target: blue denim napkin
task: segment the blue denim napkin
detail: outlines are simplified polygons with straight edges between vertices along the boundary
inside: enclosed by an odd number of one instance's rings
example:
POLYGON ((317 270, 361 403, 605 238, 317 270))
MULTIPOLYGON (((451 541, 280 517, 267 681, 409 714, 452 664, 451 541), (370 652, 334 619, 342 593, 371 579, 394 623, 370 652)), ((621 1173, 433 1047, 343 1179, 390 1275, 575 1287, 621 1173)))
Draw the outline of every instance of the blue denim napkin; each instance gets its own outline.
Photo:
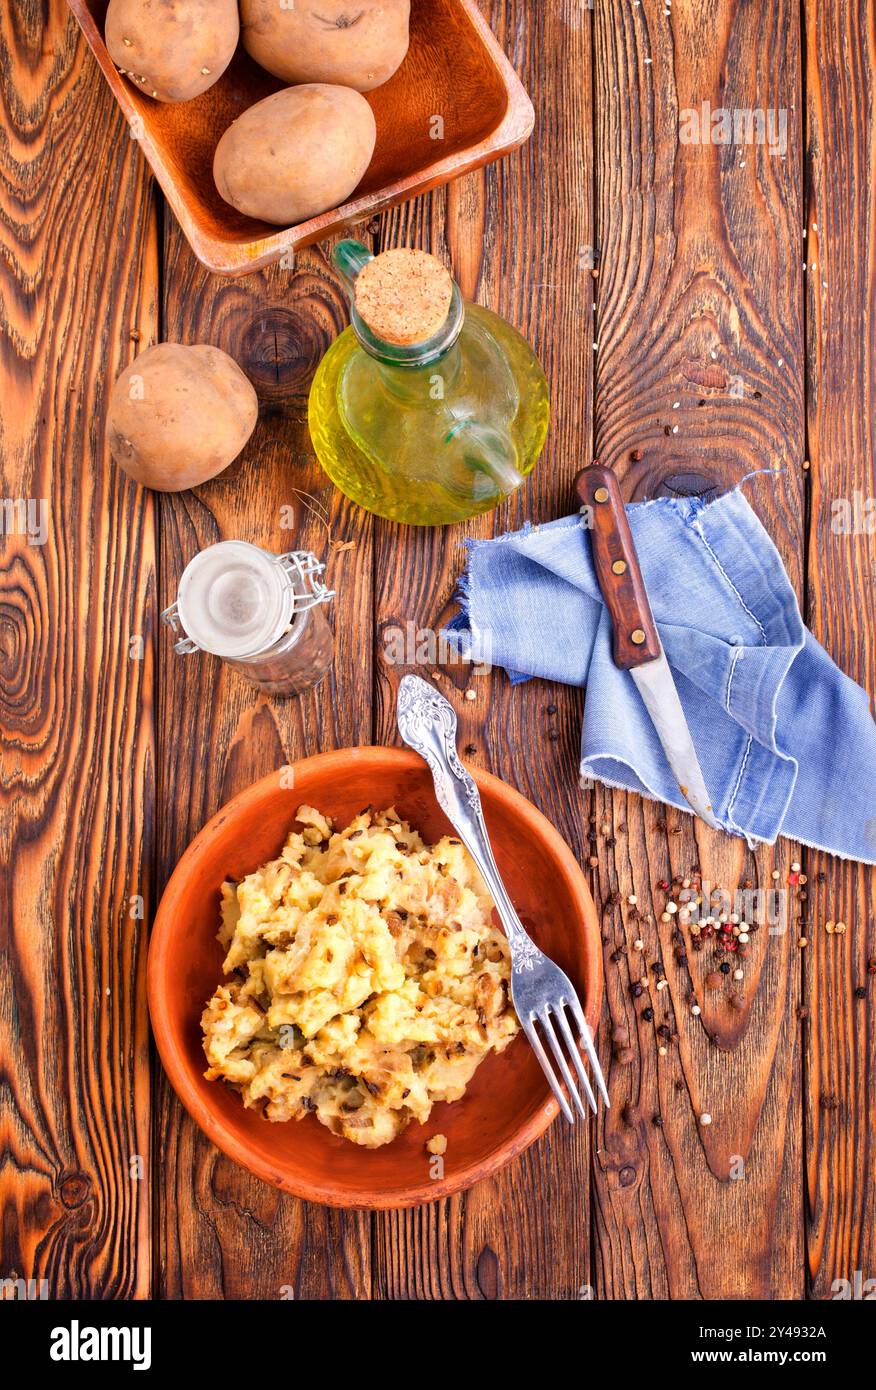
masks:
MULTIPOLYGON (((876 863, 876 730, 866 693, 840 671, 804 626, 794 592, 772 541, 738 488, 711 502, 695 499, 664 499, 628 506, 627 512, 652 608, 693 738, 716 815, 725 831, 772 844, 779 834, 848 858, 876 863)), ((632 677, 613 664, 610 623, 592 567, 590 537, 577 515, 487 541, 469 541, 468 565, 458 593, 462 607, 447 635, 470 659, 504 667, 515 682, 534 676, 586 687, 580 774, 687 810, 632 677)))

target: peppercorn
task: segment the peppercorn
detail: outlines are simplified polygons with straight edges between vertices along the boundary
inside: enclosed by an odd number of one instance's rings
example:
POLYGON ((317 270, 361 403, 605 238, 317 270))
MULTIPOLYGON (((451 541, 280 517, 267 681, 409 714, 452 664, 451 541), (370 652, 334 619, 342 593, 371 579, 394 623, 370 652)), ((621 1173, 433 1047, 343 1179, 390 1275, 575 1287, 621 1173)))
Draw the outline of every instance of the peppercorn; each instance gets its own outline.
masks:
POLYGON ((648 1022, 652 1021, 654 1017, 654 1011, 652 1007, 649 1006, 642 1010, 642 1018, 648 1022))
POLYGON ((629 1043, 629 1031, 624 1025, 617 1025, 612 1032, 612 1040, 615 1044, 626 1045, 629 1043))
POLYGON ((799 1005, 796 1010, 797 1018, 801 1020, 808 1018, 809 1014, 809 1010, 807 1006, 803 1005, 799 1005))
POLYGON ((629 1065, 634 1059, 636 1054, 634 1049, 630 1047, 623 1047, 615 1050, 615 1058, 620 1065, 629 1065))
POLYGON ((835 1095, 828 1093, 822 1096, 821 1102, 823 1109, 830 1111, 834 1111, 838 1109, 839 1103, 835 1095))
POLYGON ((634 998, 638 998, 644 993, 644 989, 641 983, 635 982, 631 988, 631 992, 634 998))
POLYGON ((746 1003, 745 998, 740 994, 731 994, 729 1001, 731 1006, 738 1011, 744 1010, 746 1003))
POLYGON ((669 1026, 665 1024, 662 1024, 657 1026, 657 1033, 662 1037, 670 1037, 671 1033, 669 1026))
POLYGON ((662 1127, 662 1117, 658 1114, 654 1114, 652 1117, 652 1124, 656 1127, 662 1127))
POLYGON ((867 996, 867 989, 865 985, 860 985, 855 988, 854 994, 856 999, 865 999, 867 996))
POLYGON ((705 986, 709 989, 714 989, 719 987, 722 983, 722 975, 715 971, 711 971, 705 978, 705 986))
POLYGON ((723 962, 719 967, 720 972, 725 975, 730 973, 731 967, 729 962, 723 962))
POLYGON ((630 457, 633 462, 637 462, 641 460, 643 456, 641 448, 635 448, 631 450, 630 457))

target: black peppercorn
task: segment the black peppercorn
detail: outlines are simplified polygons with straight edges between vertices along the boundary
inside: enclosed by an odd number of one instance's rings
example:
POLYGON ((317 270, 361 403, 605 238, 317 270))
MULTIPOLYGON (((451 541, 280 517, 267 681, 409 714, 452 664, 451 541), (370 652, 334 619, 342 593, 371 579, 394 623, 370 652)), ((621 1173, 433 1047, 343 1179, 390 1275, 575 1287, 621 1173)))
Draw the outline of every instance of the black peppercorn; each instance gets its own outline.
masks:
POLYGON ((860 985, 855 988, 854 994, 856 999, 865 999, 867 996, 867 989, 865 985, 860 985))
POLYGON ((654 1011, 652 1007, 649 1006, 642 1010, 642 1016, 644 1020, 649 1022, 653 1020, 654 1016, 654 1011))
POLYGON ((631 988, 631 992, 634 998, 639 998, 644 992, 644 988, 641 983, 634 983, 631 988))
POLYGON ((731 967, 728 962, 722 962, 719 968, 722 974, 730 974, 731 967))

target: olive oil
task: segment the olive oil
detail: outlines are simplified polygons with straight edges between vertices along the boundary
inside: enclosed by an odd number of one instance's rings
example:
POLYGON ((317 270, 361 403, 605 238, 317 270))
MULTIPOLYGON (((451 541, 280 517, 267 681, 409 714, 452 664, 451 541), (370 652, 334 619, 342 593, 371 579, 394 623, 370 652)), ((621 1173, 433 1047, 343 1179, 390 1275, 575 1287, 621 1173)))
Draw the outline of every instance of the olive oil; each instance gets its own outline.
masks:
MULTIPOLYGON (((437 525, 460 521, 493 508, 520 485, 540 455, 549 422, 549 398, 543 370, 525 338, 502 318, 481 306, 463 303, 457 287, 448 279, 449 308, 435 331, 428 315, 434 308, 442 316, 444 301, 425 299, 427 312, 417 317, 416 283, 411 283, 409 324, 401 320, 406 342, 382 339, 357 311, 354 297, 351 326, 343 332, 321 360, 308 402, 310 430, 316 454, 331 480, 354 502, 385 518, 414 525, 437 525), (424 327, 430 330, 425 338, 416 335, 424 327)), ((335 260, 354 292, 359 273, 375 258, 356 242, 342 242, 335 251, 335 260)), ((396 308, 406 311, 406 263, 402 261, 402 278, 386 283, 387 296, 396 295, 396 308)), ((385 322, 374 309, 372 287, 371 321, 385 322)))

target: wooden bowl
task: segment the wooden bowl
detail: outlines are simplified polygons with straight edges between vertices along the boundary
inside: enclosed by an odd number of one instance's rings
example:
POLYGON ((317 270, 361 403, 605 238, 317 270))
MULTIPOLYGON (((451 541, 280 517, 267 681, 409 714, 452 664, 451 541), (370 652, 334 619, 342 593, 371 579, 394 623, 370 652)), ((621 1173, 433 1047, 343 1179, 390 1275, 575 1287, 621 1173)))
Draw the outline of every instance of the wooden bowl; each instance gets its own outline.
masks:
POLYGON ((150 98, 119 74, 102 39, 108 0, 67 0, 95 56, 196 256, 213 273, 234 276, 250 273, 303 246, 350 228, 382 210, 451 180, 519 147, 531 133, 534 120, 532 104, 473 0, 412 0, 410 49, 400 68, 386 84, 365 95, 378 123, 375 154, 363 180, 346 204, 285 230, 244 216, 222 200, 212 179, 213 154, 221 136, 243 110, 287 85, 257 66, 240 44, 230 67, 210 90, 188 103, 164 104, 150 98), (443 138, 436 138, 435 117, 443 120, 443 138))
MULTIPOLYGON (((217 941, 220 884, 225 877, 239 878, 279 853, 301 803, 311 804, 343 826, 364 806, 394 807, 431 843, 450 829, 435 799, 429 771, 417 755, 402 749, 362 747, 316 755, 294 765, 294 788, 288 788, 289 771, 269 775, 233 799, 203 828, 183 855, 164 893, 152 933, 148 965, 148 1003, 158 1049, 173 1087, 198 1125, 219 1148, 259 1177, 302 1198, 341 1207, 383 1208, 408 1206, 447 1196, 496 1171, 544 1133, 559 1111, 538 1063, 522 1033, 501 1055, 490 1054, 480 1066, 461 1101, 436 1104, 427 1124, 411 1123, 395 1141, 377 1150, 365 1150, 333 1134, 313 1117, 275 1124, 244 1108, 240 1095, 222 1082, 207 1082, 199 1021, 203 1007, 220 980, 223 953, 217 941), (443 1179, 431 1181, 425 1141, 438 1132, 448 1136, 443 1179)), ((595 910, 585 879, 568 847, 543 815, 516 791, 487 773, 474 769, 498 863, 522 920, 541 947, 566 970, 578 990, 592 1029, 599 1014, 602 989, 601 941, 595 910)))

